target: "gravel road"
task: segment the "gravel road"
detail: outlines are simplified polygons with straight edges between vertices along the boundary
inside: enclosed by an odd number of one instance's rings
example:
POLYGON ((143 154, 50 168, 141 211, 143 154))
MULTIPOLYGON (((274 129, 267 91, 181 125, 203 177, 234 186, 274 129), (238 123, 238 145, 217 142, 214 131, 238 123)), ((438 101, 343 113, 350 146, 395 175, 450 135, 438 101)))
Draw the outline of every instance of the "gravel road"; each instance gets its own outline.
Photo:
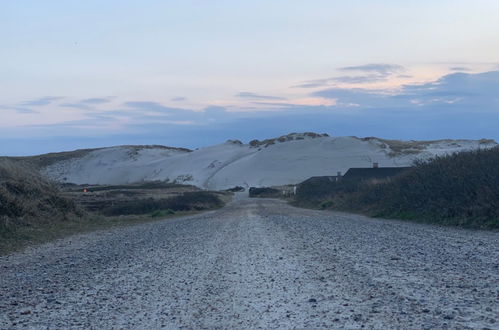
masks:
POLYGON ((154 329, 163 327, 192 329, 213 328, 374 328, 378 329, 499 328, 499 233, 463 230, 387 220, 376 220, 357 215, 292 208, 281 201, 261 199, 239 199, 223 209, 198 215, 161 221, 75 236, 0 258, 0 329, 32 328, 36 329, 79 328, 109 329, 114 328, 154 329))

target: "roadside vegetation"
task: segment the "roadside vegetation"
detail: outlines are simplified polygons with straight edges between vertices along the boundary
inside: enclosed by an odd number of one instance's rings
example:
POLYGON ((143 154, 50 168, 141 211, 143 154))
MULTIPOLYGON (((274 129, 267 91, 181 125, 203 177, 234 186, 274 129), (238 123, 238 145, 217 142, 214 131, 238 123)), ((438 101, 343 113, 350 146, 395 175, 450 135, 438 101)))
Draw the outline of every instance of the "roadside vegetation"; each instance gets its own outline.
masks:
POLYGON ((85 186, 67 185, 59 186, 44 179, 32 166, 22 162, 0 159, 0 255, 34 244, 41 243, 73 234, 108 228, 113 226, 139 223, 152 220, 191 214, 201 211, 221 208, 230 197, 231 193, 200 191, 197 187, 157 182, 148 182, 141 184, 110 186, 85 186))
POLYGON ((390 179, 378 180, 323 182, 313 185, 300 185, 294 203, 298 206, 325 209, 332 209, 364 213, 371 216, 412 220, 445 225, 455 225, 470 228, 499 229, 499 148, 463 152, 422 161, 417 161, 412 169, 390 179))
POLYGON ((265 198, 278 198, 282 196, 282 194, 280 190, 274 188, 268 187, 250 187, 249 192, 249 197, 256 198, 254 197, 265 198))
POLYGON ((156 218, 162 212, 166 214, 173 214, 178 211, 199 211, 220 208, 225 204, 223 202, 215 193, 203 191, 197 191, 195 192, 186 192, 180 195, 167 198, 156 199, 151 197, 146 199, 138 199, 130 201, 120 201, 108 207, 103 208, 101 212, 106 216, 125 215, 153 214, 156 218))

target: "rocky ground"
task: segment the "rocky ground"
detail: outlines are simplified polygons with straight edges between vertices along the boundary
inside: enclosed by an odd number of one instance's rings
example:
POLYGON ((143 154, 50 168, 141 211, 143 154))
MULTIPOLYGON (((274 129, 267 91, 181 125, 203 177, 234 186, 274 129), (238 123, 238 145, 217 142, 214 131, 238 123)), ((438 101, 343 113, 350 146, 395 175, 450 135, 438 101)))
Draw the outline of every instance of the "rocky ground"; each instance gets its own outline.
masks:
POLYGON ((385 220, 375 220, 356 215, 293 208, 280 201, 239 199, 223 209, 198 215, 75 236, 0 258, 0 329, 33 328, 37 329, 76 328, 187 328, 375 328, 379 329, 400 328, 409 329, 460 328, 497 329, 499 325, 499 234, 495 232, 472 231, 385 220))

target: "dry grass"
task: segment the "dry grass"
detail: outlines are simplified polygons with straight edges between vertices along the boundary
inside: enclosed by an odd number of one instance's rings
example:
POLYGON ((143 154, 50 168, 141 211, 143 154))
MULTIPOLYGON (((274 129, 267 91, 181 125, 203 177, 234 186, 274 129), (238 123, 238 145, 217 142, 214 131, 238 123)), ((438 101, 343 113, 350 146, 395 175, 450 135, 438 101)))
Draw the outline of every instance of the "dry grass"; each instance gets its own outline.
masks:
POLYGON ((63 221, 81 217, 85 214, 73 201, 62 196, 56 186, 41 177, 36 170, 27 165, 4 159, 0 161, 0 232, 7 230, 11 227, 37 225, 35 224, 63 221))
POLYGON ((101 186, 89 187, 89 193, 83 193, 83 187, 67 185, 64 191, 40 176, 33 166, 22 162, 0 159, 0 255, 21 249, 30 245, 43 243, 70 235, 124 225, 130 225, 154 220, 187 215, 200 211, 222 207, 233 195, 227 192, 205 192, 191 186, 182 186, 169 183, 151 182, 141 184, 116 186, 101 186))
POLYGON ((0 163, 0 253, 14 249, 21 245, 19 241, 29 241, 35 238, 28 233, 46 228, 84 221, 85 213, 75 202, 61 195, 56 186, 41 177, 38 172, 28 165, 1 158, 0 163))

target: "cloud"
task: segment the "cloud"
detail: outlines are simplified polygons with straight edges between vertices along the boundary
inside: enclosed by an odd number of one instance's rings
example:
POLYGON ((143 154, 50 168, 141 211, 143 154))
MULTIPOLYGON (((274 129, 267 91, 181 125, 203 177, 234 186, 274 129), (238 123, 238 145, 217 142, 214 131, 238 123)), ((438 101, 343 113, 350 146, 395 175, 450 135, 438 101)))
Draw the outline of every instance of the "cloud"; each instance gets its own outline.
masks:
POLYGON ((188 99, 185 97, 175 97, 170 99, 172 100, 170 101, 177 102, 185 101, 188 99))
POLYGON ((355 72, 360 74, 358 75, 345 75, 321 79, 309 80, 292 87, 299 88, 311 88, 326 87, 337 83, 344 84, 366 84, 385 81, 394 75, 398 75, 399 78, 410 78, 410 76, 405 76, 401 74, 407 70, 403 66, 391 64, 366 64, 364 65, 344 67, 337 69, 342 72, 355 72))
POLYGON ((298 85, 292 87, 297 88, 311 88, 326 87, 331 85, 335 85, 335 83, 350 84, 364 84, 383 81, 387 80, 388 77, 377 74, 368 74, 370 75, 354 76, 346 76, 332 77, 324 79, 319 79, 306 81, 298 85))
POLYGON ((344 71, 354 71, 371 73, 375 73, 379 75, 386 76, 397 73, 406 71, 403 66, 392 64, 377 64, 371 63, 373 64, 368 64, 356 66, 349 66, 340 68, 339 70, 344 71))
POLYGON ((370 90, 359 88, 330 88, 312 93, 312 95, 327 98, 337 99, 339 104, 357 104, 364 107, 396 107, 447 106, 451 104, 465 105, 471 107, 479 107, 483 109, 497 108, 499 100, 499 71, 493 71, 478 74, 456 73, 447 75, 433 82, 422 84, 414 84, 404 85, 398 93, 394 94, 389 91, 383 90, 370 90))
POLYGON ((464 72, 473 71, 470 68, 466 67, 457 66, 455 67, 448 68, 452 71, 457 71, 464 72))
POLYGON ((128 110, 130 115, 137 116, 143 120, 153 122, 161 119, 178 121, 184 123, 201 124, 209 120, 213 121, 215 117, 220 118, 219 114, 225 112, 225 108, 212 106, 206 108, 201 111, 195 111, 191 109, 177 108, 164 106, 160 103, 152 101, 131 101, 123 104, 128 110))
POLYGON ((36 114, 40 112, 28 108, 16 106, 2 105, 0 105, 0 109, 9 110, 14 111, 20 114, 36 114))
POLYGON ((323 87, 327 86, 332 78, 329 78, 325 79, 319 79, 306 81, 298 85, 292 86, 294 88, 314 88, 323 87))
POLYGON ((126 102, 123 104, 124 106, 135 110, 146 111, 151 111, 163 113, 166 113, 173 110, 173 111, 177 111, 180 109, 170 108, 165 106, 157 102, 149 101, 129 101, 131 102, 126 102))
POLYGON ((52 97, 46 96, 48 97, 44 97, 32 100, 25 101, 21 103, 21 105, 26 106, 42 106, 50 104, 55 101, 62 99, 64 98, 60 97, 52 97))
POLYGON ((66 107, 78 109, 85 110, 91 109, 90 108, 88 104, 80 103, 63 103, 59 105, 62 107, 66 107))
POLYGON ((109 103, 111 101, 111 97, 108 97, 104 98, 91 98, 83 99, 77 102, 73 102, 63 103, 59 105, 63 107, 68 107, 77 109, 86 110, 93 110, 93 107, 96 106, 103 104, 109 103))
POLYGON ((110 102, 110 98, 87 98, 89 99, 84 99, 80 101, 80 103, 85 104, 91 104, 93 105, 98 104, 102 104, 110 102))
POLYGON ((388 102, 387 101, 388 96, 383 93, 383 91, 377 90, 371 90, 360 88, 329 88, 329 89, 318 91, 311 94, 313 96, 337 100, 337 105, 345 107, 359 106, 372 107, 384 105, 385 106, 393 106, 394 101, 388 102))
POLYGON ((266 100, 285 100, 286 98, 275 96, 262 95, 250 92, 241 92, 237 94, 234 96, 241 98, 255 99, 266 100))
POLYGON ((375 74, 370 74, 372 75, 356 76, 343 76, 331 78, 328 81, 343 83, 350 84, 360 84, 377 82, 381 81, 385 81, 387 77, 383 75, 375 74))

